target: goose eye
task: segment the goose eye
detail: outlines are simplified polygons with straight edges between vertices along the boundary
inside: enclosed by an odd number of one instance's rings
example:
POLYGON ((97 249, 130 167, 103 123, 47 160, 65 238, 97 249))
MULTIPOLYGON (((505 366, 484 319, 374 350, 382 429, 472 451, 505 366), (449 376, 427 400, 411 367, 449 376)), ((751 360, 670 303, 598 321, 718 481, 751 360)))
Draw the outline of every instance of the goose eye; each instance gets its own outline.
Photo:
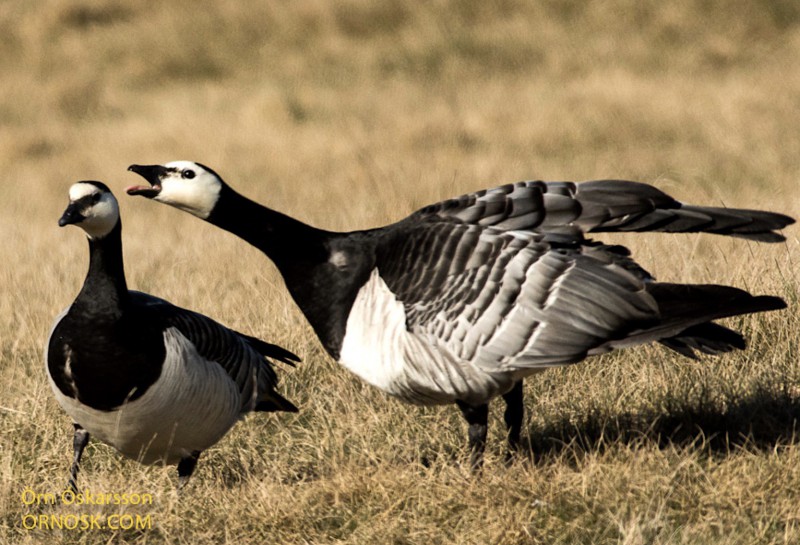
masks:
POLYGON ((94 204, 98 203, 100 200, 102 195, 100 193, 96 193, 94 194, 93 194, 91 199, 91 203, 94 204))
POLYGON ((188 169, 181 172, 183 173, 181 174, 184 179, 190 179, 194 178, 196 174, 193 170, 188 169))

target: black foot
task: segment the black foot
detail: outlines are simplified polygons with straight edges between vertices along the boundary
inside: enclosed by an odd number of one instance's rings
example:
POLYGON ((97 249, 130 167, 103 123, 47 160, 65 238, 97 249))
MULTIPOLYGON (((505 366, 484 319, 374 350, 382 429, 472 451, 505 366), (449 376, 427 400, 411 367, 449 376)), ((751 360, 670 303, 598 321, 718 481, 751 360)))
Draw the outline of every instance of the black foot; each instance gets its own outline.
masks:
POLYGON ((200 455, 201 451, 195 451, 189 456, 181 459, 177 467, 179 478, 179 484, 178 489, 180 490, 184 488, 194 471, 200 455))
POLYGON ((482 467, 488 427, 488 404, 473 406, 457 400, 457 404, 469 426, 468 430, 469 444, 471 452, 470 459, 470 464, 472 471, 478 471, 482 467))
POLYGON ((73 449, 74 449, 73 461, 70 473, 70 478, 67 487, 74 493, 78 493, 77 480, 77 473, 78 475, 80 461, 84 450, 89 440, 90 436, 89 432, 84 429, 78 423, 74 423, 73 449))
POLYGON ((520 438, 524 414, 523 391, 523 384, 520 379, 513 387, 510 391, 502 396, 506 404, 506 409, 504 414, 504 418, 508 435, 508 449, 506 453, 505 461, 508 465, 520 453, 520 438))

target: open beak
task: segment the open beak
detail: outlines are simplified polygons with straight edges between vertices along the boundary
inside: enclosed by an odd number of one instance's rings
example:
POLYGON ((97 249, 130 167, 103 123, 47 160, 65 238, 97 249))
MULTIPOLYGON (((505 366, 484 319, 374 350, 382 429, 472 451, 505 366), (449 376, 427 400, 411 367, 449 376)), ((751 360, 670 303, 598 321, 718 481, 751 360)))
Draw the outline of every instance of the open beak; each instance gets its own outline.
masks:
POLYGON ((77 224, 87 218, 80 213, 81 205, 76 202, 71 202, 67 207, 58 222, 58 226, 62 227, 71 224, 77 224))
POLYGON ((161 178, 166 172, 166 168, 161 165, 138 165, 134 164, 129 166, 127 170, 137 173, 148 181, 151 187, 133 185, 125 189, 128 195, 140 195, 151 199, 157 196, 161 191, 161 178))

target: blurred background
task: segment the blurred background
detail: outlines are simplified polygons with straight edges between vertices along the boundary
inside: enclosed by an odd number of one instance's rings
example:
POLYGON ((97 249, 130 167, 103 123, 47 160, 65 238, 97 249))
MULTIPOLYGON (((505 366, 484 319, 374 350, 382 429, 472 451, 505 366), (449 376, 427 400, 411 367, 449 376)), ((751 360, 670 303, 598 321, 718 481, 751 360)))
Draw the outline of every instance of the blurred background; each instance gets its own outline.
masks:
MULTIPOLYGON (((0 417, 7 448, 30 452, 22 437, 35 437, 45 453, 31 459, 9 454, 0 465, 6 484, 4 505, 15 508, 20 475, 59 478, 67 463, 68 423, 53 402, 41 368, 41 350, 51 319, 74 298, 85 274, 87 258, 82 232, 56 226, 72 182, 92 178, 106 182, 121 200, 128 284, 213 316, 227 324, 287 346, 305 358, 304 367, 286 375, 287 391, 305 407, 309 436, 290 429, 284 439, 297 450, 290 456, 273 452, 279 472, 301 459, 323 480, 348 460, 380 460, 402 450, 377 432, 393 421, 413 445, 422 434, 416 420, 432 433, 442 431, 441 418, 448 418, 454 430, 426 440, 433 452, 460 447, 464 433, 455 411, 405 407, 364 387, 329 360, 294 307, 272 265, 256 251, 188 215, 123 194, 125 186, 141 182, 126 166, 186 159, 206 163, 242 194, 317 226, 343 230, 367 228, 397 220, 425 204, 467 192, 524 179, 573 180, 620 178, 652 183, 681 200, 697 204, 759 208, 800 216, 797 187, 800 170, 800 2, 793 0, 679 0, 674 2, 547 0, 251 1, 3 0, 0 9, 0 381, 8 387, 0 417), (369 409, 363 450, 337 447, 336 437, 353 432, 369 409), (358 400, 352 420, 324 420, 351 410, 337 398, 358 400), (328 438, 331 450, 314 451, 316 433, 328 438)), ((787 244, 766 246, 705 236, 624 236, 613 239, 629 246, 641 263, 663 280, 725 283, 795 299, 798 231, 790 229, 787 244)), ((608 538, 634 536, 626 543, 668 541, 675 526, 646 526, 670 506, 641 499, 639 514, 610 514, 584 535, 568 524, 572 516, 596 514, 591 496, 549 522, 550 535, 608 538)), ((618 388, 594 403, 565 392, 534 408, 540 415, 615 410, 620 399, 634 400, 652 380, 662 394, 677 378, 652 379, 653 369, 630 384, 620 375, 618 388)), ((770 335, 772 363, 783 362, 788 394, 797 401, 797 346, 777 317, 770 335)), ((420 540, 428 543, 452 513, 425 515, 426 492, 414 489, 415 478, 399 472, 397 493, 417 493, 420 540)), ((743 508, 723 527, 723 534, 754 518, 778 535, 797 536, 797 524, 743 508)), ((475 533, 467 523, 463 535, 454 530, 442 541, 502 540, 502 529, 475 533)), ((371 534, 344 531, 346 521, 311 534, 281 533, 321 540, 336 526, 339 538, 358 542, 371 534)), ((548 373, 556 392, 561 381, 576 381, 578 391, 588 390, 594 375, 548 373)), ((481 504, 476 523, 512 517, 481 504)), ((640 403, 663 410, 669 403, 645 393, 640 403)), ((726 368, 732 384, 745 364, 732 359, 726 368)), ((760 479, 752 471, 736 483, 742 491, 760 479)), ((794 476, 780 498, 791 511, 794 476)), ((657 490, 661 468, 640 490, 657 490)), ((764 367, 751 376, 761 385, 772 373, 764 367)), ((537 489, 555 503, 561 490, 537 489)), ((714 474, 715 484, 731 482, 730 474, 714 474)), ((494 483, 501 492, 521 477, 494 483)), ((317 515, 338 504, 328 496, 317 515)), ((385 505, 389 514, 397 497, 388 492, 385 505)), ((494 421, 494 441, 501 441, 501 423, 494 421)), ((676 515, 679 527, 699 522, 676 515)), ((297 492, 276 486, 284 498, 297 492)), ((166 471, 158 486, 171 487, 166 471)), ((175 531, 189 542, 200 537, 175 531)), ((408 520, 396 535, 408 535, 408 520)))
MULTIPOLYGON (((798 170, 798 52, 800 4, 791 0, 641 2, 609 0, 589 4, 573 0, 388 2, 299 0, 294 2, 41 1, 6 1, 1 5, 0 160, 8 178, 3 191, 46 189, 84 177, 102 177, 118 188, 129 181, 124 169, 130 162, 165 161, 178 157, 202 161, 218 169, 231 183, 257 185, 261 195, 320 221, 342 224, 347 216, 329 205, 342 188, 374 205, 391 199, 394 191, 423 203, 431 196, 529 178, 581 180, 602 177, 676 180, 680 193, 697 186, 713 200, 744 192, 789 187, 798 170)), ((348 206, 356 214, 384 213, 379 206, 348 206)))

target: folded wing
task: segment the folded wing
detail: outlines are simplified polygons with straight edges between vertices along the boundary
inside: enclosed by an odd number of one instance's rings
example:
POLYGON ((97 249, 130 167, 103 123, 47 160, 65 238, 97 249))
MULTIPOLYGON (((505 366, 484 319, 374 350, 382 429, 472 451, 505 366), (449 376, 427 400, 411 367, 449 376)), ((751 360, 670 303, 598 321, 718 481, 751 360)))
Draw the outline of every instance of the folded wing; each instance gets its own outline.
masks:
POLYGON ((168 302, 150 295, 138 292, 131 292, 134 302, 145 307, 150 314, 156 316, 168 326, 175 327, 191 342, 202 357, 221 366, 238 387, 245 405, 242 410, 277 411, 297 412, 297 408, 274 390, 279 380, 270 362, 266 357, 273 357, 282 361, 297 358, 289 352, 254 338, 236 332, 201 314, 175 306, 168 302))

